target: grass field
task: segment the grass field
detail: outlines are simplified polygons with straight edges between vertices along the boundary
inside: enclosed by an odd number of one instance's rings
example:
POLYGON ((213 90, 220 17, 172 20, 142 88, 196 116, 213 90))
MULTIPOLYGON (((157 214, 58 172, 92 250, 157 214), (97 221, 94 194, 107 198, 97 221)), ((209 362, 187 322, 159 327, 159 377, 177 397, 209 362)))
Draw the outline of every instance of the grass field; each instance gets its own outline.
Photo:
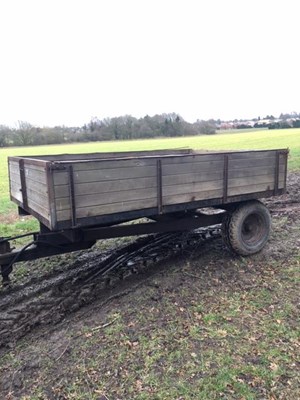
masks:
MULTIPOLYGON (((252 257, 237 257, 224 250, 219 239, 212 241, 157 264, 155 268, 117 284, 116 291, 97 291, 97 281, 91 290, 92 302, 88 304, 86 287, 72 295, 72 290, 76 290, 71 282, 61 288, 52 288, 54 298, 60 298, 59 302, 51 304, 53 318, 66 307, 73 306, 78 296, 86 305, 62 321, 33 332, 0 356, 0 399, 43 400, 57 399, 68 400, 103 400, 107 399, 170 400, 300 400, 299 359, 299 312, 300 254, 297 248, 300 227, 296 220, 299 214, 288 213, 273 219, 273 235, 264 251, 252 257), (60 295, 65 291, 70 294, 62 301, 60 295)), ((35 300, 42 303, 46 316, 50 305, 43 297, 35 300)), ((35 311, 29 310, 33 318, 35 311)), ((74 258, 68 261, 74 265, 74 258)))
MULTIPOLYGON (((92 297, 92 303, 84 303, 87 292, 83 289, 79 296, 84 307, 57 324, 33 332, 0 356, 0 398, 30 400, 57 398, 90 400, 109 399, 164 400, 217 399, 248 400, 262 399, 271 400, 300 400, 299 359, 299 297, 300 233, 298 201, 299 184, 290 179, 287 207, 273 203, 273 233, 264 251, 252 257, 233 256, 223 246, 220 239, 198 246, 192 251, 166 261, 144 274, 133 276, 116 287, 115 297, 110 290, 104 297, 92 297)), ((19 221, 15 216, 15 207, 8 199, 7 155, 26 155, 175 148, 186 147, 201 149, 259 149, 290 148, 289 170, 300 170, 300 129, 224 134, 184 138, 76 144, 72 145, 0 149, 0 236, 36 230, 36 221, 32 218, 19 221)), ((74 258, 42 263, 16 269, 14 279, 33 279, 35 273, 74 264, 74 258)), ((53 311, 53 315, 75 303, 70 293, 53 311)), ((54 298, 61 295, 61 289, 52 288, 54 298)), ((94 285, 91 296, 97 296, 94 285)))

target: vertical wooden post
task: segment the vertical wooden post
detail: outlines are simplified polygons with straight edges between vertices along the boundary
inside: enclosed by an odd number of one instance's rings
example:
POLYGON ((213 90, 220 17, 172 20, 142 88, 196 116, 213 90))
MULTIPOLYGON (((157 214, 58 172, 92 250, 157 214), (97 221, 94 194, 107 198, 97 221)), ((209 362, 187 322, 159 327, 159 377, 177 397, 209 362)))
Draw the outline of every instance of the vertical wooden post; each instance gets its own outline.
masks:
POLYGON ((227 202, 228 194, 228 169, 229 159, 228 154, 225 154, 224 157, 223 175, 223 203, 225 203, 227 202))
POLYGON ((74 178, 73 173, 73 169, 72 165, 70 165, 68 166, 69 186, 69 193, 70 199, 71 213, 72 223, 72 227, 75 227, 77 224, 76 208, 75 195, 74 178))
POLYGON ((162 172, 161 161, 159 158, 157 161, 157 198, 158 214, 162 214, 162 200, 163 202, 162 195, 162 172))
POLYGON ((28 207, 28 201, 27 192, 26 181, 25 172, 24 159, 20 159, 19 162, 20 178, 21 184, 22 200, 23 202, 22 207, 26 210, 28 207))
POLYGON ((278 151, 276 151, 275 163, 274 174, 274 195, 276 195, 278 194, 279 184, 279 168, 280 156, 279 158, 280 152, 278 151))

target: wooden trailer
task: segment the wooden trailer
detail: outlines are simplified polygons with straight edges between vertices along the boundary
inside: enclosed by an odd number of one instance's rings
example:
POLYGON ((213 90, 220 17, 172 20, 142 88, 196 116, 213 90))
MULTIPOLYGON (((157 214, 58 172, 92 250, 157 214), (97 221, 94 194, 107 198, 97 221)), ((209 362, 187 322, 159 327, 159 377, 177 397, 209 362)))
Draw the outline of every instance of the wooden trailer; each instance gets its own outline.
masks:
POLYGON ((6 240, 0 241, 0 263, 3 270, 15 260, 29 259, 89 247, 99 238, 165 231, 185 230, 222 222, 225 240, 231 249, 245 255, 259 251, 265 243, 269 234, 270 220, 268 211, 257 199, 283 194, 286 188, 287 163, 288 149, 275 150, 215 152, 188 150, 171 150, 115 153, 73 154, 21 157, 8 157, 11 200, 19 206, 20 213, 31 214, 40 221, 41 231, 35 237, 34 249, 28 248, 17 257, 14 252, 7 251, 8 245, 6 240), (196 212, 205 207, 214 207, 225 211, 214 216, 196 212), (132 225, 118 225, 127 221, 138 219, 146 216, 152 222, 132 225), (232 225, 240 223, 234 234, 232 225), (65 247, 59 251, 58 247, 65 247))

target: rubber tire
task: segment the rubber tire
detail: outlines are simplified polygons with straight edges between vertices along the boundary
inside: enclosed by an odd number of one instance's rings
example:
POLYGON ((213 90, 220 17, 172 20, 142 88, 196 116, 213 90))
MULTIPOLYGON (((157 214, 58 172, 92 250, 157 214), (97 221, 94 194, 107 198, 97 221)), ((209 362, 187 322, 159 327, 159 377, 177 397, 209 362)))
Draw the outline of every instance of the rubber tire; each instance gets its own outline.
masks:
POLYGON ((224 242, 230 250, 240 255, 246 256, 254 254, 262 250, 268 240, 271 229, 271 216, 266 206, 257 200, 250 201, 240 204, 234 211, 228 212, 223 221, 222 226, 222 234, 224 242))

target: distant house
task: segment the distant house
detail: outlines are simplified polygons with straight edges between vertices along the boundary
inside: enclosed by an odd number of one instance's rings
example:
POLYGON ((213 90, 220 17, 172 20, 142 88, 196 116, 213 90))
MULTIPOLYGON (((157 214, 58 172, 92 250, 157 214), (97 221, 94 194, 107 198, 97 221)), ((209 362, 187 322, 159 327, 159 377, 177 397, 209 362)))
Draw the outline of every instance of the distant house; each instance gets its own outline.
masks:
POLYGON ((223 122, 220 124, 220 128, 221 130, 234 129, 234 123, 230 122, 223 122))

